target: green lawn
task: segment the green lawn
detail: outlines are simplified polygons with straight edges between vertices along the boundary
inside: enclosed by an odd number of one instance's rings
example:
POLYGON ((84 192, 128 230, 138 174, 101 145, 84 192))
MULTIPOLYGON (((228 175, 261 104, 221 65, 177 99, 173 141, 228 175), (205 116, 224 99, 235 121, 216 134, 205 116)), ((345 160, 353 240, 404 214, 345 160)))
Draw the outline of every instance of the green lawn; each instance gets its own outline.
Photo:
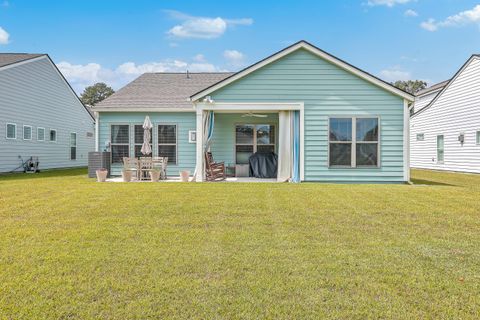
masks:
POLYGON ((97 183, 87 178, 83 169, 27 175, 0 177, 0 319, 125 319, 168 318, 237 319, 266 318, 275 319, 324 318, 357 319, 373 318, 394 319, 480 318, 480 176, 417 171, 412 174, 417 185, 257 184, 97 183))

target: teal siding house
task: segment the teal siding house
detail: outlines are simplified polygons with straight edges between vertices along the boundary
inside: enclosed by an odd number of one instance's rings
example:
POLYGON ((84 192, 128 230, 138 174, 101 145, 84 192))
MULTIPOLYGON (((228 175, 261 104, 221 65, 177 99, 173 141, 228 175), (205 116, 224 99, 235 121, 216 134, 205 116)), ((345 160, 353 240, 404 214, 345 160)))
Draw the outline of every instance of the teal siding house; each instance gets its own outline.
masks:
POLYGON ((180 170, 190 170, 198 182, 204 180, 204 156, 206 151, 211 151, 216 161, 222 161, 240 177, 248 175, 249 158, 256 153, 273 152, 278 158, 277 181, 400 183, 409 181, 409 104, 415 100, 413 96, 335 57, 302 40, 247 68, 235 73, 146 73, 110 97, 94 107, 97 128, 96 149, 112 151, 112 174, 120 174, 122 157, 139 157, 143 134, 142 124, 147 114, 154 125, 152 132, 153 156, 169 156, 167 175, 178 176, 180 170))

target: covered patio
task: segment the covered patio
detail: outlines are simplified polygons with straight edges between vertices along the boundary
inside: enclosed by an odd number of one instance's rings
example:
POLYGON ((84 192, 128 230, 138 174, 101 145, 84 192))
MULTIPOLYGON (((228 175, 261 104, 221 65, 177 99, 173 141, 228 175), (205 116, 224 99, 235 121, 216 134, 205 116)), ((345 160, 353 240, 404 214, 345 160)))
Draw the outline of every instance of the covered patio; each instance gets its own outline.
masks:
POLYGON ((195 181, 208 181, 208 165, 205 156, 208 151, 216 162, 224 162, 227 172, 227 182, 300 182, 304 176, 304 155, 303 151, 304 137, 303 125, 304 121, 303 103, 221 103, 213 102, 210 98, 205 101, 196 104, 196 167, 194 177, 195 181), (252 173, 250 157, 266 153, 273 154, 277 163, 274 176, 252 173))

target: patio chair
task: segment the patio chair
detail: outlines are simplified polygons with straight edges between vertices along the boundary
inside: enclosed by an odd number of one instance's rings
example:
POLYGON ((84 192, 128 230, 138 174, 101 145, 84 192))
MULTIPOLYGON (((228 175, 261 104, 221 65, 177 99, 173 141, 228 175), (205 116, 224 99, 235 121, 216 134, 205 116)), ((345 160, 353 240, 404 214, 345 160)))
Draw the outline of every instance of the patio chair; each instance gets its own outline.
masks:
POLYGON ((153 162, 151 157, 140 157, 139 162, 139 166, 140 176, 139 180, 149 180, 149 173, 153 168, 153 162))
POLYGON ((206 152, 205 155, 206 178, 207 181, 222 181, 226 179, 226 175, 224 162, 215 162, 214 160, 211 152, 206 152))
POLYGON ((131 171, 137 180, 139 179, 139 173, 138 160, 135 158, 123 157, 124 170, 126 170, 131 171))
POLYGON ((168 161, 168 157, 153 157, 152 159, 154 168, 159 168, 161 171, 161 177, 160 179, 164 180, 167 178, 166 173, 167 165, 168 161))

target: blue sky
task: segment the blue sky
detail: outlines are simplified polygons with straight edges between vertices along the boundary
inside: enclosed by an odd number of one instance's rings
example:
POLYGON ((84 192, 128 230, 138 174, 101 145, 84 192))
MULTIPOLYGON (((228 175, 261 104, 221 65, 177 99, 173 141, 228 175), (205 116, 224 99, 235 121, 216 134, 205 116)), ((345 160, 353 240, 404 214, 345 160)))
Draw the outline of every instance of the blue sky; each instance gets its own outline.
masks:
POLYGON ((449 79, 472 53, 480 53, 480 1, 462 0, 418 0, 272 1, 169 1, 127 0, 106 1, 72 0, 64 1, 0 0, 0 52, 15 52, 48 53, 79 93, 87 85, 103 80, 117 89, 145 71, 234 71, 259 60, 299 40, 303 39, 359 67, 388 81, 399 79, 422 79, 432 83, 449 79))

